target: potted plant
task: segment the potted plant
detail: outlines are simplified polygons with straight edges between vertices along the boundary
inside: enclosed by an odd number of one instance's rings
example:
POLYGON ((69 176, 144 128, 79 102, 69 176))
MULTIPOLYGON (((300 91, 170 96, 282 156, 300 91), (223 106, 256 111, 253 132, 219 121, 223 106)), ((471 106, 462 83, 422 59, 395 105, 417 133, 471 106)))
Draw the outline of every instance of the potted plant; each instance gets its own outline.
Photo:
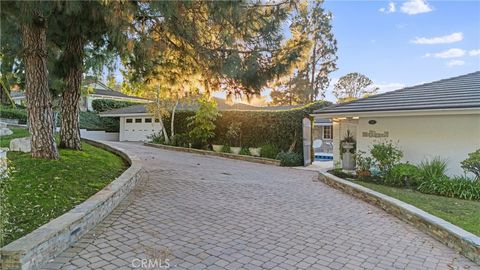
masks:
POLYGON ((229 140, 230 146, 232 153, 237 154, 241 151, 241 145, 240 141, 241 135, 241 128, 240 130, 241 123, 236 122, 232 122, 229 126, 226 135, 227 139, 229 140), (233 146, 233 145, 237 145, 238 146, 233 146))
POLYGON ((340 151, 342 159, 342 169, 347 170, 354 170, 355 166, 354 159, 354 155, 356 147, 356 142, 350 130, 347 130, 346 134, 344 138, 340 143, 340 151))
POLYGON ((217 152, 221 152, 221 151, 223 147, 223 145, 212 144, 213 151, 217 152))

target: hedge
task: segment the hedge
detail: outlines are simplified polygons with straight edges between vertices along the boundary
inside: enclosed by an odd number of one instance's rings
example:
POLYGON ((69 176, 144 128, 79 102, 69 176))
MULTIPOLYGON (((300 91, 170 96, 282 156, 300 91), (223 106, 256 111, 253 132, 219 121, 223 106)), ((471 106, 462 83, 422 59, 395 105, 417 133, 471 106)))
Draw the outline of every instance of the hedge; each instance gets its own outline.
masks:
POLYGON ((92 108, 97 112, 102 112, 114 109, 122 108, 137 104, 139 104, 139 103, 128 101, 121 101, 105 99, 97 99, 92 101, 92 108))
POLYGON ((107 117, 100 117, 97 113, 91 112, 80 112, 80 128, 82 129, 97 130, 102 130, 110 132, 118 132, 119 130, 119 118, 107 117))
MULTIPOLYGON (((215 137, 212 142, 214 144, 223 144, 228 143, 226 135, 229 125, 234 122, 241 123, 241 146, 248 147, 260 147, 267 144, 273 144, 281 151, 288 151, 294 140, 296 141, 294 152, 301 154, 303 153, 302 123, 302 119, 306 116, 316 110, 332 104, 328 102, 316 102, 300 108, 278 111, 240 111, 236 110, 228 111, 221 111, 221 116, 217 118, 216 122, 215 137)), ((175 116, 175 134, 187 134, 191 129, 188 125, 188 117, 194 115, 196 112, 188 111, 178 111, 175 116)), ((170 133, 170 119, 167 117, 164 122, 168 132, 170 133)))
POLYGON ((0 116, 1 118, 12 119, 17 119, 19 120, 19 124, 26 124, 28 118, 26 110, 21 108, 15 108, 8 106, 0 106, 0 116))

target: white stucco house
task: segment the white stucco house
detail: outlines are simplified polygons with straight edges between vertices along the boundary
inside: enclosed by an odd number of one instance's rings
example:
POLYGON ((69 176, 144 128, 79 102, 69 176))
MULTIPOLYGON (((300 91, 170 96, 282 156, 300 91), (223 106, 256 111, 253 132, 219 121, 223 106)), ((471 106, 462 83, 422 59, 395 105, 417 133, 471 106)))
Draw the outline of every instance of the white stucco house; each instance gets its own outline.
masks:
POLYGON ((349 130, 356 140, 356 149, 369 153, 371 145, 383 140, 390 140, 396 143, 404 153, 403 162, 408 162, 416 164, 428 158, 438 156, 447 160, 449 166, 448 175, 460 175, 464 173, 459 163, 467 158, 467 154, 480 148, 480 71, 469 74, 401 89, 318 110, 312 116, 316 119, 331 119, 333 124, 333 152, 334 164, 340 164, 340 142, 349 130))
MULTIPOLYGON (((83 87, 87 93, 81 97, 80 104, 80 109, 83 111, 93 111, 92 102, 97 99, 104 99, 122 101, 126 101, 138 103, 146 103, 150 102, 150 100, 139 97, 128 95, 110 88, 104 84, 98 81, 94 81, 89 83, 87 82, 83 87)), ((21 91, 12 91, 11 94, 12 100, 18 105, 26 105, 26 97, 25 92, 21 91)))

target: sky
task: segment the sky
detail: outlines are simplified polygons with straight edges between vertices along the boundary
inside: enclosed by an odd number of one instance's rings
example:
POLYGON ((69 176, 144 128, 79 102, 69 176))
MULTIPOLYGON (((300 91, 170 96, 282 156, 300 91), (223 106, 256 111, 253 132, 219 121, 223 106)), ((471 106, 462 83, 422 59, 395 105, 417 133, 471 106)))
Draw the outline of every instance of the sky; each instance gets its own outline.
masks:
MULTIPOLYGON (((386 92, 406 87, 461 75, 480 70, 480 0, 461 1, 453 0, 448 1, 436 0, 367 1, 357 0, 326 0, 323 7, 333 13, 333 31, 338 43, 338 70, 330 74, 331 81, 330 86, 327 90, 325 100, 336 102, 335 98, 332 93, 333 86, 340 77, 352 72, 359 72, 370 78, 379 88, 379 92, 386 92)), ((225 93, 214 93, 218 97, 225 97, 225 93)), ((269 95, 268 89, 261 94, 265 96, 269 95)))
MULTIPOLYGON (((331 85, 342 76, 351 72, 359 72, 370 78, 383 92, 469 73, 480 70, 480 1, 433 1, 415 0, 393 1, 354 1, 326 0, 324 7, 333 13, 333 31, 338 43, 338 70, 331 74, 332 81, 331 85)), ((326 100, 335 101, 330 88, 326 94, 326 100)))

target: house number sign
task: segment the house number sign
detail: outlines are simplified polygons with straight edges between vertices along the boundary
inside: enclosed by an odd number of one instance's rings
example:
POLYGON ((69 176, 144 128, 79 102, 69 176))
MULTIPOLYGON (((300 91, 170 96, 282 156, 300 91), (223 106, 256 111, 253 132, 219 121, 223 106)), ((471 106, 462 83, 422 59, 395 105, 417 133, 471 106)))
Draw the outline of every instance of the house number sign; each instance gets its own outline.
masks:
POLYGON ((377 138, 389 137, 389 133, 390 132, 386 131, 382 133, 377 132, 373 130, 371 130, 367 132, 362 132, 362 137, 377 138))

